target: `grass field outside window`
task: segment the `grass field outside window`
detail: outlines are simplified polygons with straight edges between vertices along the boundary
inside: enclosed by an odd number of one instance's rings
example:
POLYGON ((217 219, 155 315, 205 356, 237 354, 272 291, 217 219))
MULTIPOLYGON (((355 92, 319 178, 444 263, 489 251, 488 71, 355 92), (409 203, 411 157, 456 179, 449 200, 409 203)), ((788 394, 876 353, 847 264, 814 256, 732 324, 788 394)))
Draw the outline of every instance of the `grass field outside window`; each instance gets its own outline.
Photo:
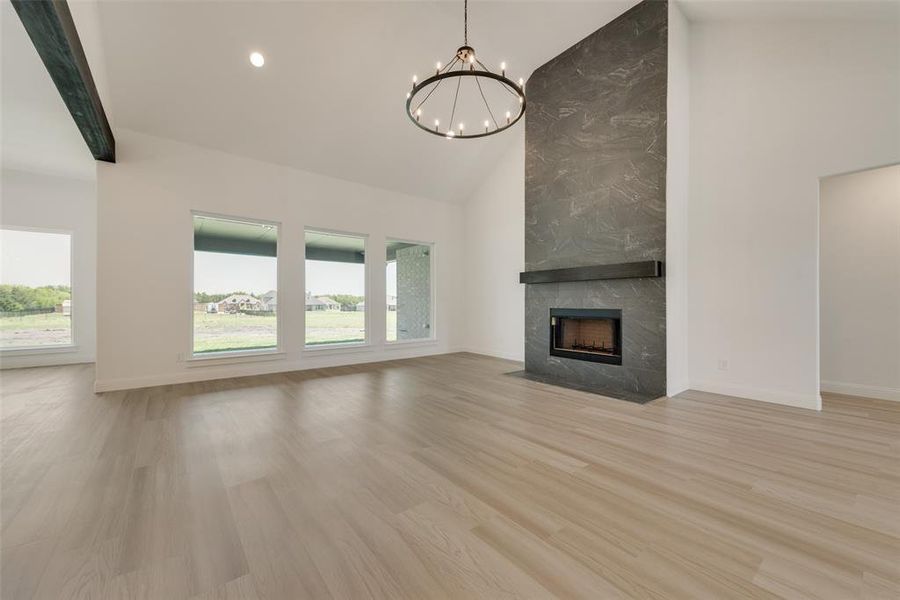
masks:
MULTIPOLYGON (((212 314, 198 311, 194 313, 194 353, 272 349, 277 346, 276 318, 274 314, 253 315, 241 314, 212 314)), ((333 343, 364 343, 365 314, 363 311, 306 311, 306 345, 312 346, 333 343)), ((396 313, 388 313, 388 321, 396 319, 396 313)))
POLYGON ((0 316, 0 348, 36 347, 66 345, 72 343, 72 335, 71 316, 60 313, 45 313, 41 314, 29 314, 21 316, 0 316))

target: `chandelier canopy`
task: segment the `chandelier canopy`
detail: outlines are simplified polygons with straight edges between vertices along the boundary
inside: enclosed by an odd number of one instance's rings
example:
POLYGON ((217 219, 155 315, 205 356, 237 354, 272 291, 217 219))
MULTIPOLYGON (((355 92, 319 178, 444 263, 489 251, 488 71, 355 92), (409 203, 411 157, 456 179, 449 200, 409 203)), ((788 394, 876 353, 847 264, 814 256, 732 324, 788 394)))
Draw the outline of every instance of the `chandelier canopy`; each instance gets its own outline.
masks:
POLYGON ((420 82, 415 74, 412 79, 412 90, 407 93, 406 106, 407 114, 413 123, 424 131, 451 139, 468 139, 484 137, 504 131, 513 125, 524 115, 526 104, 524 89, 524 80, 520 78, 517 83, 506 76, 506 63, 500 63, 499 72, 490 71, 476 55, 475 49, 468 44, 467 27, 467 0, 464 0, 464 43, 446 65, 438 62, 432 75, 420 82))

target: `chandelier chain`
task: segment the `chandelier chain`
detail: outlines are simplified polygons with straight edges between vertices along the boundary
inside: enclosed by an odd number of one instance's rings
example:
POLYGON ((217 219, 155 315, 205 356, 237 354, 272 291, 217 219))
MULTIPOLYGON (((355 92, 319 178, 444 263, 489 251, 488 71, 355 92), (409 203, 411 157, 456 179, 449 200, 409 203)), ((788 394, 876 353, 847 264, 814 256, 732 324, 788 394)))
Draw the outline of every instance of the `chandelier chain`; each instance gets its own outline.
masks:
MULTIPOLYGON (((437 89, 444 80, 440 80, 431 89, 422 101, 416 106, 416 110, 422 107, 422 106, 437 89)), ((449 71, 452 67, 459 59, 458 57, 454 57, 446 66, 438 70, 438 74, 444 71, 449 71)))
POLYGON ((464 45, 468 45, 467 34, 467 4, 468 0, 464 0, 464 45))
POLYGON ((429 98, 435 90, 439 87, 443 80, 439 81, 438 81, 436 85, 432 87, 432 88, 421 102, 416 106, 416 110, 417 110, 422 107, 422 106, 429 98))
POLYGON ((499 127, 495 117, 486 98, 480 83, 476 76, 475 80, 482 98, 489 114, 495 126, 495 127, 499 127))
POLYGON ((452 131, 453 127, 453 121, 455 114, 456 107, 458 98, 461 81, 461 78, 457 78, 457 85, 451 112, 450 120, 449 125, 449 130, 452 131))

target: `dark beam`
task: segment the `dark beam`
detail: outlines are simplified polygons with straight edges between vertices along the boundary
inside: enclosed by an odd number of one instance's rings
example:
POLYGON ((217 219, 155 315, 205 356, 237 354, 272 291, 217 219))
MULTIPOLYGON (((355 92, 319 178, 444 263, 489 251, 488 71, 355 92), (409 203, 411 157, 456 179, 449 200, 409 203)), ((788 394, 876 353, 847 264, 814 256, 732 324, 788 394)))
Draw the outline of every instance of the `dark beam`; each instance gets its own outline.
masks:
POLYGON ((315 247, 317 246, 307 246, 305 250, 305 259, 310 260, 332 262, 352 263, 361 264, 365 264, 365 253, 361 251, 342 249, 315 247))
POLYGON ((277 244, 275 241, 269 242, 257 240, 248 240, 195 234, 194 239, 194 251, 201 251, 254 256, 277 257, 277 244))
POLYGON ((12 0, 13 5, 37 51, 95 159, 115 163, 115 141, 104 110, 66 0, 12 0))
POLYGON ((531 284, 612 279, 655 277, 663 276, 664 272, 662 261, 639 261, 633 262, 590 266, 525 272, 520 273, 520 283, 526 283, 531 284))

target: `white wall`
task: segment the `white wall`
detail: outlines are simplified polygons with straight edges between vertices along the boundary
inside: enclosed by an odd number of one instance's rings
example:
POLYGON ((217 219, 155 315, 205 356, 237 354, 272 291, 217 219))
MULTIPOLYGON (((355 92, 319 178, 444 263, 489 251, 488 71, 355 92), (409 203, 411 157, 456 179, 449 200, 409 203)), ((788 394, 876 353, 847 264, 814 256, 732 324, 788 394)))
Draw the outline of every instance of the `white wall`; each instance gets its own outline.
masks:
POLYGON ((119 129, 117 136, 117 165, 98 165, 98 312, 97 390, 105 390, 391 359, 457 350, 461 343, 462 253, 463 223, 461 207, 404 195, 119 129), (281 222, 279 305, 285 355, 273 360, 222 365, 191 366, 183 359, 190 356, 192 235, 191 210, 281 222), (357 351, 303 351, 304 286, 303 275, 304 226, 369 234, 369 283, 367 303, 370 308, 370 348, 357 351), (385 346, 384 268, 380 258, 386 236, 435 243, 436 325, 437 343, 385 346))
POLYGON ((667 396, 673 396, 689 388, 688 353, 688 210, 689 182, 690 124, 690 57, 689 24, 677 2, 671 1, 668 6, 667 121, 666 226, 666 292, 667 396))
POLYGON ((94 182, 5 169, 2 172, 2 203, 0 207, 0 221, 4 227, 28 227, 71 231, 72 235, 72 249, 73 326, 76 348, 72 351, 61 352, 56 349, 25 354, 7 353, 0 358, 3 368, 90 362, 94 360, 96 344, 96 190, 94 182))
POLYGON ((900 165, 826 178, 821 181, 820 206, 820 296, 821 386, 823 391, 900 400, 900 165))
POLYGON ((510 148, 467 202, 465 208, 466 348, 471 351, 520 361, 524 360, 524 285, 518 282, 518 275, 524 268, 524 123, 507 134, 515 137, 510 148))
POLYGON ((817 22, 699 22, 691 25, 691 82, 689 256, 689 371, 692 388, 811 408, 820 408, 818 361, 818 178, 824 175, 897 162, 900 155, 900 39, 896 22, 857 21, 817 22))

